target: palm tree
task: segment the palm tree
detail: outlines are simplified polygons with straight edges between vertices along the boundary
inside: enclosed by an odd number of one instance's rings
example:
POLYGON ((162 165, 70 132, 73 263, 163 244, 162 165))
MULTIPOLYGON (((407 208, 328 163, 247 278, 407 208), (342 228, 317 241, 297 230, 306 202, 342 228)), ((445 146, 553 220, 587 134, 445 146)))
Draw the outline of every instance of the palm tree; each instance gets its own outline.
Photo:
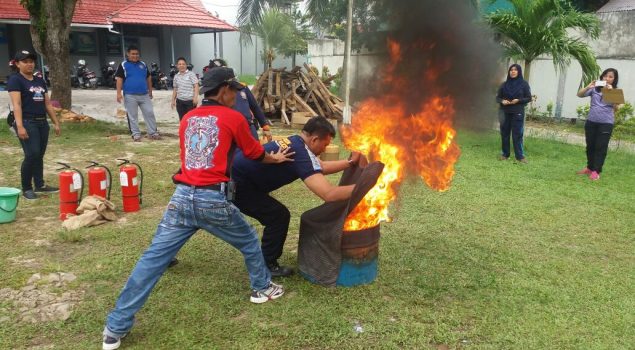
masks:
POLYGON ((563 71, 570 63, 572 58, 578 61, 582 68, 583 74, 583 83, 587 83, 598 77, 599 67, 593 53, 581 37, 575 36, 574 31, 582 32, 592 39, 597 39, 600 31, 599 21, 594 15, 577 11, 567 0, 509 0, 514 9, 509 10, 499 10, 485 17, 486 20, 496 33, 500 34, 502 44, 506 57, 525 61, 525 80, 529 79, 531 71, 531 63, 541 55, 550 55, 557 70, 563 71))
MULTIPOLYGON (((290 9, 295 2, 299 2, 301 0, 241 0, 240 4, 239 4, 237 20, 240 27, 247 25, 259 24, 263 18, 263 14, 269 9, 273 8, 282 9, 290 9)), ((317 1, 315 0, 309 0, 309 4, 313 1, 317 1)), ((316 0, 319 1, 325 1, 323 0, 316 0)))
POLYGON ((259 22, 240 27, 242 31, 252 33, 257 35, 262 39, 264 46, 262 56, 268 68, 271 68, 273 60, 276 58, 278 51, 285 53, 289 43, 296 39, 296 35, 295 26, 292 18, 287 14, 281 11, 277 8, 273 7, 266 10, 262 15, 259 22))

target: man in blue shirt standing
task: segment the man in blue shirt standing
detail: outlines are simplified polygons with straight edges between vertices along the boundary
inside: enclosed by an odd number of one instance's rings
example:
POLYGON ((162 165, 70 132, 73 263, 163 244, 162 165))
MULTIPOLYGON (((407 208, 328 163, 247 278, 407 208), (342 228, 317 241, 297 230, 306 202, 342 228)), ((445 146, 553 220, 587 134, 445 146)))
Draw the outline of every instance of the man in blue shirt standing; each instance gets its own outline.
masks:
POLYGON ((154 140, 161 139, 157 130, 156 121, 152 104, 152 85, 150 73, 145 63, 139 59, 140 55, 139 50, 135 45, 130 45, 127 51, 127 60, 120 64, 115 74, 116 79, 117 101, 120 104, 123 100, 128 117, 128 121, 133 140, 137 142, 141 142, 141 134, 138 123, 138 109, 141 109, 149 137, 154 140))
POLYGON ((259 221, 264 227, 262 239, 262 253, 272 276, 277 277, 290 276, 294 271, 290 268, 279 265, 278 260, 282 253, 290 221, 290 213, 287 207, 268 194, 300 178, 313 193, 326 202, 338 201, 350 198, 354 185, 344 186, 333 186, 325 176, 347 169, 359 161, 361 154, 354 152, 348 160, 328 161, 321 161, 318 157, 330 143, 336 132, 332 124, 324 117, 316 116, 307 122, 299 135, 294 135, 287 138, 267 143, 264 147, 267 153, 290 149, 294 153, 294 161, 277 164, 263 164, 246 158, 241 152, 237 151, 232 168, 232 178, 236 183, 236 197, 233 202, 242 213, 259 221))

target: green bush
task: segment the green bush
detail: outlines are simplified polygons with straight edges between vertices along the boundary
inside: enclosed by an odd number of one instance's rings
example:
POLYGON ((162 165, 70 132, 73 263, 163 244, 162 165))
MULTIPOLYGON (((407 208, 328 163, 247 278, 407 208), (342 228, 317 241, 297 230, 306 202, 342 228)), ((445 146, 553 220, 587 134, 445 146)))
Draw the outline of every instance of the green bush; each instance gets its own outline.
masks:
POLYGON ((590 109, 590 105, 588 104, 585 105, 576 107, 576 111, 577 117, 578 119, 585 120, 587 117, 590 109))
POLYGON ((635 135, 635 118, 633 118, 635 111, 632 104, 626 103, 617 110, 615 114, 614 135, 616 139, 622 139, 626 135, 635 135))

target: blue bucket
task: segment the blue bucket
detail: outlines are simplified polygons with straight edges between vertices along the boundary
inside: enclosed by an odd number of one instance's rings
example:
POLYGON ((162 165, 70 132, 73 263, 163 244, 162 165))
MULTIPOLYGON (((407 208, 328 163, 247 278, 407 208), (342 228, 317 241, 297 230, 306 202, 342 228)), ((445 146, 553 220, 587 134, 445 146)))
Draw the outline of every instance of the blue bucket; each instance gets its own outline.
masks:
POLYGON ((16 217, 16 210, 18 205, 19 199, 19 195, 21 194, 21 190, 14 188, 0 187, 0 223, 8 223, 14 221, 16 217))
POLYGON ((377 277, 378 266, 379 240, 380 236, 379 225, 374 227, 357 231, 343 231, 341 246, 341 253, 342 259, 338 276, 336 283, 337 286, 349 287, 372 283, 377 277))

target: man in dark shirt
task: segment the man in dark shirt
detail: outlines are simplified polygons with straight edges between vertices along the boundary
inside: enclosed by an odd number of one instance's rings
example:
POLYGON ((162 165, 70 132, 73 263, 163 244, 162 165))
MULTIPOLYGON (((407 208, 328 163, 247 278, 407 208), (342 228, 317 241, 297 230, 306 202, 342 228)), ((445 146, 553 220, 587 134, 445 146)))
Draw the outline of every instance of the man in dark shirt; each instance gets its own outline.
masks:
MULTIPOLYGON (((244 85, 238 92, 234 106, 232 106, 233 109, 239 112, 245 117, 249 124, 252 136, 259 141, 258 132, 259 125, 263 131, 263 136, 266 137, 267 141, 271 141, 272 137, 269 123, 266 119, 263 111, 250 90, 246 85, 244 85)), ((221 58, 210 60, 210 67, 227 67, 227 63, 221 58)))
POLYGON ((134 141, 141 142, 141 134, 138 123, 138 110, 141 109, 146 124, 147 132, 150 138, 156 140, 161 139, 157 130, 156 121, 153 109, 152 100, 152 85, 150 73, 145 63, 140 60, 140 55, 139 50, 136 46, 132 45, 128 48, 127 55, 127 60, 121 63, 115 73, 116 82, 117 98, 118 103, 124 102, 124 106, 126 110, 130 130, 134 141))
POLYGON ((103 333, 103 350, 119 349, 121 338, 127 334, 133 326, 135 314, 139 311, 173 258, 190 237, 200 229, 205 230, 230 244, 242 252, 249 275, 252 289, 250 301, 254 303, 263 303, 284 295, 283 287, 271 282, 271 275, 265 265, 255 229, 248 223, 238 210, 227 198, 231 193, 229 187, 228 167, 236 146, 242 150, 245 157, 256 162, 277 163, 289 161, 292 153, 287 150, 267 153, 262 146, 249 135, 247 123, 241 115, 228 107, 233 105, 237 89, 241 87, 230 68, 214 68, 205 74, 200 92, 205 95, 202 105, 186 114, 179 125, 181 169, 174 177, 177 187, 168 205, 150 246, 144 253, 133 270, 116 303, 115 308, 107 317, 107 323, 103 333))
POLYGON ((344 200, 350 197, 354 186, 333 186, 324 176, 341 171, 357 163, 360 157, 360 153, 353 153, 348 160, 328 161, 321 161, 318 157, 330 143, 336 132, 333 126, 326 118, 319 116, 311 119, 306 123, 300 135, 295 135, 282 140, 270 142, 264 145, 267 152, 291 149, 294 153, 294 162, 267 165, 249 160, 243 153, 237 152, 232 169, 232 177, 236 182, 237 194, 234 203, 242 213, 258 220, 264 227, 262 242, 262 252, 273 277, 286 276, 293 274, 293 269, 279 265, 277 260, 281 256, 290 221, 290 212, 284 205, 268 194, 273 191, 300 178, 310 190, 326 202, 344 200))

